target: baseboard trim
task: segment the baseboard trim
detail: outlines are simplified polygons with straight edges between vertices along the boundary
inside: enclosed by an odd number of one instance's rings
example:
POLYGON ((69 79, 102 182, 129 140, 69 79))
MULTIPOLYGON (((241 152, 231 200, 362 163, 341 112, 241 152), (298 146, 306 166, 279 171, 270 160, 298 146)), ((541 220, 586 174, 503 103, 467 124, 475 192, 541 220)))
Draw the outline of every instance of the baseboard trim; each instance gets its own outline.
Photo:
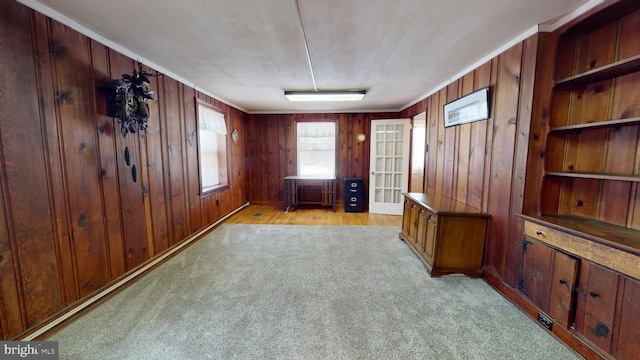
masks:
POLYGON ((216 221, 190 236, 183 241, 142 265, 124 277, 95 294, 68 308, 55 315, 47 321, 31 329, 19 336, 16 340, 28 341, 41 339, 64 324, 70 321, 73 317, 95 305, 102 300, 122 289, 149 271, 162 263, 174 255, 212 230, 227 219, 239 211, 251 204, 247 202, 216 221))
POLYGON ((544 313, 515 290, 490 272, 485 270, 483 274, 483 278, 487 283, 528 316, 543 329, 563 343, 577 354, 588 360, 600 360, 606 358, 580 340, 580 339, 567 329, 557 322, 553 321, 552 331, 550 331, 540 324, 537 319, 539 313, 544 313))

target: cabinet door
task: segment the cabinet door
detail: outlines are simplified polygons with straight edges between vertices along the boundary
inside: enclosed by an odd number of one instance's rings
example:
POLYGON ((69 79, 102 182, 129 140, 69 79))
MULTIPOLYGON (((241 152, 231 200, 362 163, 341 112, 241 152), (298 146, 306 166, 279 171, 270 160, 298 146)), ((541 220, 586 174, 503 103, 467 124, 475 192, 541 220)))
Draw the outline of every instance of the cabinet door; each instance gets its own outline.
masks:
POLYGON ((581 270, 580 281, 576 312, 576 331, 605 351, 609 353, 611 350, 613 324, 615 315, 615 308, 618 289, 619 275, 612 271, 584 260, 581 265, 581 270))
POLYGON ((523 241, 523 262, 522 275, 519 280, 518 285, 518 289, 524 294, 536 305, 545 312, 548 312, 549 305, 550 287, 552 276, 552 258, 554 250, 549 247, 534 241, 532 241, 528 238, 523 241))
POLYGON ((416 219, 417 223, 415 242, 414 246, 418 254, 422 254, 424 250, 425 240, 428 228, 428 220, 427 220, 429 213, 423 209, 419 209, 416 219))
POLYGON ((430 264, 433 265, 434 263, 433 258, 435 250, 437 229, 437 217, 432 214, 427 212, 426 223, 426 230, 424 240, 424 249, 422 253, 423 258, 430 264))
POLYGON ((617 330, 618 334, 618 340, 617 359, 637 359, 640 351, 640 282, 627 278, 625 281, 624 291, 621 303, 621 313, 619 317, 619 325, 617 330))
POLYGON ((413 237, 412 233, 414 229, 412 217, 414 216, 413 212, 415 209, 415 205, 411 200, 405 199, 403 215, 402 229, 402 233, 404 234, 406 238, 405 240, 409 242, 409 238, 413 237))
POLYGON ((576 278, 578 266, 578 259, 558 251, 554 253, 553 270, 553 274, 551 284, 550 292, 549 315, 565 327, 570 327, 572 320, 576 278))

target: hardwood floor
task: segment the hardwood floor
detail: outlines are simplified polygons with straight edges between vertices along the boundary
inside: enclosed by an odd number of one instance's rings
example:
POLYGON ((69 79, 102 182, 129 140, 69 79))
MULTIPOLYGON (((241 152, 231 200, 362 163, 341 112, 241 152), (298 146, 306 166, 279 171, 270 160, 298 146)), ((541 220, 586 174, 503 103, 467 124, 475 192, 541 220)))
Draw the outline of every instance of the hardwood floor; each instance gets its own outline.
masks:
POLYGON ((371 214, 367 212, 358 213, 344 212, 344 208, 339 205, 336 212, 326 208, 299 208, 294 211, 284 212, 282 206, 270 205, 252 204, 235 214, 224 222, 229 223, 256 224, 323 225, 360 225, 383 226, 396 226, 400 228, 402 224, 402 216, 392 215, 371 214))

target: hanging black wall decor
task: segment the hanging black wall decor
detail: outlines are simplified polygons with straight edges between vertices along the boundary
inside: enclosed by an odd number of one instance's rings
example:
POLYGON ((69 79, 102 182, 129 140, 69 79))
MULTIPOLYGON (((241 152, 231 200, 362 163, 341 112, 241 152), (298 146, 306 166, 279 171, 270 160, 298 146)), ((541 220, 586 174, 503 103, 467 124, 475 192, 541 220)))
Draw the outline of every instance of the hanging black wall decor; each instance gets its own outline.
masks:
POLYGON ((152 75, 143 70, 142 63, 138 62, 138 69, 134 69, 133 74, 123 74, 121 79, 115 80, 101 87, 107 94, 107 115, 117 118, 121 126, 121 132, 124 137, 129 133, 135 133, 146 129, 149 116, 149 107, 146 101, 153 98, 154 92, 147 89, 152 75))

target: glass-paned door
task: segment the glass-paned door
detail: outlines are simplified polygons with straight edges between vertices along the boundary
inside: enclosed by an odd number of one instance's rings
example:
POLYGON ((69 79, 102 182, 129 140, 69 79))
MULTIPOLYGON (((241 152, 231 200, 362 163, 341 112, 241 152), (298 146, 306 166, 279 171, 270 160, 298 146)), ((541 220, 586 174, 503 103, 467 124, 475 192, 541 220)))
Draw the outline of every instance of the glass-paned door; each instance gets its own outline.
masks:
POLYGON ((407 192, 408 187, 409 165, 410 125, 410 119, 396 119, 392 120, 372 120, 371 125, 370 180, 369 209, 371 213, 402 215, 403 207, 403 192, 407 192))

